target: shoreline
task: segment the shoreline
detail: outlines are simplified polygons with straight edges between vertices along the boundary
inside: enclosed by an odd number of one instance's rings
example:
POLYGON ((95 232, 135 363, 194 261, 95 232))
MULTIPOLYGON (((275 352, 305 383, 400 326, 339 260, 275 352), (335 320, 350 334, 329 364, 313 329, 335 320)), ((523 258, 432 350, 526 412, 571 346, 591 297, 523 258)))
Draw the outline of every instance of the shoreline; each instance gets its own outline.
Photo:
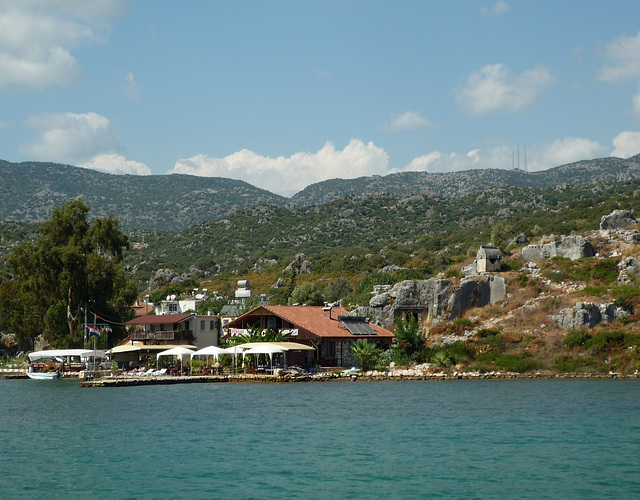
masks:
POLYGON ((124 387, 150 385, 163 385, 205 383, 282 383, 344 381, 346 382, 421 381, 484 380, 505 380, 600 379, 640 379, 640 373, 629 374, 613 373, 600 373, 596 374, 586 373, 575 374, 571 373, 546 374, 542 373, 527 373, 523 374, 507 372, 475 373, 471 372, 453 373, 408 374, 387 372, 347 373, 334 373, 287 375, 244 375, 168 376, 147 378, 139 377, 107 377, 80 381, 80 386, 92 388, 101 387, 124 387))

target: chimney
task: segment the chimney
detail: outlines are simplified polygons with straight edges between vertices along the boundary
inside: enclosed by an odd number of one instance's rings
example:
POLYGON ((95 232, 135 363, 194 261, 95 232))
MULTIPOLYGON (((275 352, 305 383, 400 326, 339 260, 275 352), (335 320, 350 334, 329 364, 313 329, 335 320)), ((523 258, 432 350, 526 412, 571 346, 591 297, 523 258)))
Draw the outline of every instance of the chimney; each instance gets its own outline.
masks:
POLYGON ((329 319, 330 321, 332 318, 331 316, 332 306, 325 305, 325 307, 323 307, 324 315, 324 317, 329 319))

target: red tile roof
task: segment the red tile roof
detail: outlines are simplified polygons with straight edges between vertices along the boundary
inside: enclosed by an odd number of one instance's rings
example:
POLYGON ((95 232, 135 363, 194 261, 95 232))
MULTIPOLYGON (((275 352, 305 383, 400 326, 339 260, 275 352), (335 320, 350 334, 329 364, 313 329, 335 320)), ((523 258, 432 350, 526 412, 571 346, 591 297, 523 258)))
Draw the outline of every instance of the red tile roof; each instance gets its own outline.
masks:
POLYGON ((160 324, 169 324, 178 323, 195 316, 195 313, 187 313, 185 314, 154 315, 145 315, 137 317, 131 320, 126 323, 128 325, 137 325, 160 324))
POLYGON ((352 335, 342 322, 338 320, 338 316, 343 315, 348 316, 350 312, 334 306, 331 311, 331 319, 329 319, 329 312, 322 307, 306 306, 259 306, 227 324, 224 328, 238 328, 243 319, 268 314, 277 316, 322 338, 391 338, 395 335, 388 330, 370 323, 377 335, 352 335))

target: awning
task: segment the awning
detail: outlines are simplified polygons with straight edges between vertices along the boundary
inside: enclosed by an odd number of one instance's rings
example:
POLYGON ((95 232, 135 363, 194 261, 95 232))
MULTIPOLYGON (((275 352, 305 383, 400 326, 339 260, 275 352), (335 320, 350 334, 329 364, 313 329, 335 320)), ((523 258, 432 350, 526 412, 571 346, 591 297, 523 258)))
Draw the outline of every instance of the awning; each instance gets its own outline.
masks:
POLYGON ((88 358, 94 356, 98 358, 105 358, 105 351, 101 350, 75 349, 53 349, 51 350, 37 351, 28 354, 30 360, 45 359, 57 357, 65 358, 72 357, 88 358))
POLYGON ((292 342, 252 342, 248 343, 238 344, 238 347, 245 349, 251 349, 255 347, 262 346, 274 346, 284 351, 298 350, 315 351, 315 348, 304 344, 292 342))

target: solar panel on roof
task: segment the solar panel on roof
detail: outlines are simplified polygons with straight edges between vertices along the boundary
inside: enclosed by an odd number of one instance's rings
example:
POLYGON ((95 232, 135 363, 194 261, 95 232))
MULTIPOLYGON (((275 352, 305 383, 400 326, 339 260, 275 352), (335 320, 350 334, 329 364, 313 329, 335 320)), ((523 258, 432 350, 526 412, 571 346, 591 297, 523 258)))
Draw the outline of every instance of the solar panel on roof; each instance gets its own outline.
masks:
POLYGON ((376 335, 375 330, 370 326, 368 322, 364 316, 350 316, 340 315, 338 318, 345 326, 351 334, 356 335, 376 335))

